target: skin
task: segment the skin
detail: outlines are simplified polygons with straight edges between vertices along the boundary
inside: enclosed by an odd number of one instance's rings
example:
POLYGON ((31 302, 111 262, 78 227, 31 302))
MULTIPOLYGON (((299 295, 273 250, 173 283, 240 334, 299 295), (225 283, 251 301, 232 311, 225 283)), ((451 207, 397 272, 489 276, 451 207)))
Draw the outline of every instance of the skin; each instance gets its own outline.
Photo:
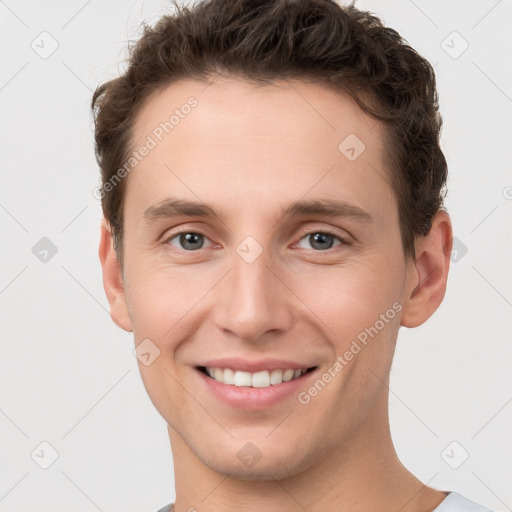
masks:
POLYGON ((417 240, 414 258, 405 258, 400 233, 397 205, 386 168, 383 125, 363 113, 349 97, 306 82, 284 82, 260 87, 236 78, 217 78, 210 86, 188 79, 162 88, 146 102, 135 122, 134 148, 139 147, 155 128, 192 95, 199 103, 129 174, 126 188, 123 270, 117 260, 107 221, 102 223, 99 253, 105 289, 115 324, 134 333, 135 345, 148 338, 160 349, 160 355, 148 367, 138 362, 143 382, 152 402, 167 423, 173 455, 176 486, 176 511, 241 512, 257 509, 283 512, 432 511, 447 494, 425 486, 400 463, 392 444, 388 416, 388 380, 399 328, 420 326, 436 311, 445 294, 452 243, 452 229, 448 213, 438 212, 428 235, 417 240), (402 309, 307 405, 299 403, 295 394, 264 410, 246 410, 225 405, 209 392, 194 366, 206 358, 239 357, 255 360, 266 356, 301 361, 325 372, 363 330, 373 324, 396 302, 402 309), (371 223, 352 217, 283 217, 280 208, 300 199, 338 199, 359 207, 372 216, 371 223), (208 203, 220 214, 218 218, 178 217, 144 222, 144 211, 170 196, 208 203), (355 134, 367 147, 355 161, 349 161, 337 148, 349 134, 355 134), (240 257, 235 248, 250 235, 264 250, 251 264, 240 257), (256 446, 262 458, 249 468, 236 455, 248 441, 256 446), (203 234, 190 250, 176 234, 177 230, 203 234), (319 248, 310 235, 328 231, 336 236, 319 248))

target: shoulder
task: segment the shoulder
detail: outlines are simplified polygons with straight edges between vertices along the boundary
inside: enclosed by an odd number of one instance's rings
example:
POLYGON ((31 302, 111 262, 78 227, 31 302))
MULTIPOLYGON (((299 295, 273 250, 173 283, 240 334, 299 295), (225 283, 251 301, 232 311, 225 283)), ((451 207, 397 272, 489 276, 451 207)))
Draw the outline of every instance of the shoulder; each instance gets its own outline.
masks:
POLYGON ((171 503, 159 509, 157 512, 172 512, 173 510, 173 503, 171 503))
POLYGON ((455 492, 450 492, 440 505, 432 512, 494 512, 489 509, 482 506, 455 492))
MULTIPOLYGON (((493 512, 493 511, 474 502, 455 492, 450 492, 443 501, 433 512, 493 512)), ((172 512, 173 508, 173 502, 159 509, 157 512, 172 512)))

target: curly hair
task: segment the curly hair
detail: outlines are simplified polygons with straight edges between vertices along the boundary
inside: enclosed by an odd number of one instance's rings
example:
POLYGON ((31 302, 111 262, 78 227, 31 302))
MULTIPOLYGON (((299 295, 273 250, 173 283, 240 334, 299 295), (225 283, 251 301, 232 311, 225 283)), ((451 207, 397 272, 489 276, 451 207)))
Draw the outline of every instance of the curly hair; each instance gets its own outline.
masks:
POLYGON ((205 0, 190 6, 181 6, 173 0, 174 12, 161 17, 152 28, 143 22, 143 34, 129 50, 126 71, 120 76, 98 86, 93 95, 91 107, 95 125, 95 155, 101 170, 101 192, 102 210, 112 232, 116 254, 122 265, 123 215, 125 179, 113 187, 104 187, 128 159, 132 146, 134 120, 151 93, 180 79, 195 79, 206 83, 211 76, 227 75, 263 84, 289 79, 311 80, 334 90, 348 93, 362 110, 385 125, 386 149, 385 159, 391 184, 397 200, 401 235, 405 256, 414 257, 414 240, 429 233, 433 216, 442 208, 446 192, 447 164, 439 143, 442 121, 439 112, 435 76, 432 66, 393 29, 384 26, 381 20, 372 13, 358 9, 353 5, 341 5, 332 0, 205 0))

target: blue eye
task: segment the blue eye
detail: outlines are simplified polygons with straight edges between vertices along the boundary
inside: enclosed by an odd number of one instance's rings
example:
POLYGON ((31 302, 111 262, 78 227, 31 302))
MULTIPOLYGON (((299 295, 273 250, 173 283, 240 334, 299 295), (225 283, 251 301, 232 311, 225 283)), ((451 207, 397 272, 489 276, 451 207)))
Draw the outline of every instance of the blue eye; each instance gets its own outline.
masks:
MULTIPOLYGON (((300 240, 309 240, 314 249, 316 249, 319 251, 324 251, 333 248, 334 241, 338 239, 340 245, 345 242, 341 238, 329 232, 316 231, 314 232, 310 232, 300 240)), ((301 247, 307 249, 307 247, 301 247)))
MULTIPOLYGON (((174 247, 179 250, 183 250, 187 252, 193 252, 204 248, 204 241, 209 239, 201 233, 190 231, 182 231, 175 234, 166 240, 166 243, 174 247), (177 243, 172 242, 177 239, 177 243)), ((343 239, 333 233, 321 231, 312 231, 305 234, 301 239, 299 244, 307 239, 315 252, 319 252, 326 251, 334 247, 347 244, 343 239), (335 245, 336 240, 339 242, 335 245)), ((299 245, 301 248, 311 250, 310 248, 299 245)))
POLYGON ((172 237, 166 241, 175 247, 177 247, 170 242, 177 238, 180 245, 177 249, 184 249, 188 251, 192 251, 197 250, 203 248, 205 236, 200 233, 184 231, 176 234, 172 237))

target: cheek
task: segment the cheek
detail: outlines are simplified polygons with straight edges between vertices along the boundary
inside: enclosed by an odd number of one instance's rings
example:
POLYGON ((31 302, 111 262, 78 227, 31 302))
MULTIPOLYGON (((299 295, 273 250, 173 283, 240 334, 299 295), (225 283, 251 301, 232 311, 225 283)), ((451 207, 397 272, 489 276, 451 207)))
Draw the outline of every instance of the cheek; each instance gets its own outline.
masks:
POLYGON ((289 276, 291 287, 305 304, 304 312, 312 317, 317 316, 316 325, 321 321, 326 337, 331 340, 336 349, 343 350, 346 344, 363 332, 376 324, 380 331, 390 331, 398 329, 401 306, 403 276, 398 265, 394 267, 375 263, 365 264, 361 262, 343 266, 316 266, 303 267, 301 271, 289 276), (381 325, 385 322, 385 328, 381 325))
POLYGON ((158 267, 153 269, 134 266, 126 269, 130 284, 125 289, 127 303, 129 308, 136 347, 150 340, 153 345, 148 344, 157 356, 148 366, 139 360, 138 364, 142 380, 147 393, 156 409, 166 418, 171 418, 176 408, 186 411, 187 395, 182 392, 179 383, 183 381, 182 369, 175 364, 175 360, 179 346, 193 330, 190 321, 194 319, 194 307, 205 293, 208 284, 204 279, 192 278, 187 280, 187 275, 194 276, 195 272, 185 272, 181 269, 170 270, 158 267))
POLYGON ((171 343, 173 339, 179 339, 180 332, 190 329, 190 321, 194 319, 194 310, 207 296, 208 292, 212 290, 219 278, 216 271, 210 270, 204 268, 200 271, 192 265, 187 268, 183 267, 170 268, 166 266, 159 265, 152 267, 134 264, 127 269, 127 281, 130 285, 125 288, 126 299, 130 313, 134 334, 137 340, 147 338, 154 339, 156 344, 171 343))

